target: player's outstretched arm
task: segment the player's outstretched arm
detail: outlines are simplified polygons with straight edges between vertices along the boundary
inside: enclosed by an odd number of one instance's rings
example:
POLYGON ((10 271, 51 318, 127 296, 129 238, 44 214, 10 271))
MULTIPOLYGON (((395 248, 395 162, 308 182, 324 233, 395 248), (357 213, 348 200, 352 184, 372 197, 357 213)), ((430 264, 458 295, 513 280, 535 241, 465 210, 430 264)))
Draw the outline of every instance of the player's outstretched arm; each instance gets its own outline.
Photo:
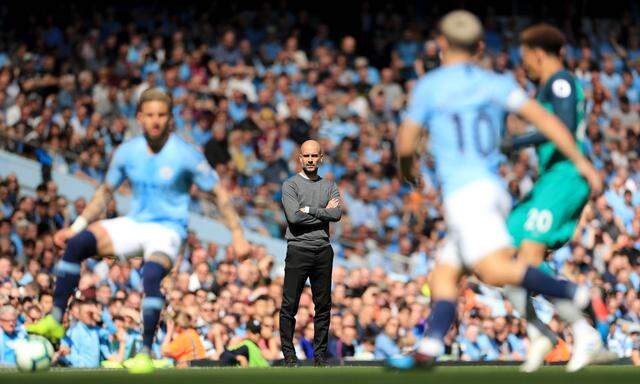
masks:
POLYGON ((239 216, 234 208, 227 190, 219 184, 218 184, 212 189, 216 197, 216 204, 222 216, 227 227, 231 231, 232 239, 232 244, 236 252, 239 257, 244 257, 248 255, 250 251, 250 246, 244 236, 239 216))
POLYGON ((397 153, 399 160, 399 167, 401 175, 403 178, 412 184, 417 185, 417 175, 414 174, 413 169, 413 164, 415 160, 415 156, 420 135, 421 129, 420 125, 410 120, 404 120, 399 129, 397 137, 396 146, 397 153))
POLYGON ((598 172, 589 161, 580 151, 567 127, 554 115, 548 112, 535 100, 529 99, 522 105, 518 111, 519 114, 539 129, 548 139, 552 141, 564 155, 574 163, 579 172, 583 175, 590 185, 592 192, 599 194, 602 189, 602 181, 598 172))
POLYGON ((113 196, 113 188, 103 182, 96 190, 90 201, 80 215, 70 227, 58 231, 54 236, 54 243, 59 247, 64 247, 67 240, 83 230, 100 216, 113 196))
POLYGON ((94 194, 92 198, 86 207, 83 211, 81 215, 88 223, 95 221, 102 213, 106 208, 107 204, 110 202, 113 197, 114 191, 108 184, 104 183, 99 185, 94 194))

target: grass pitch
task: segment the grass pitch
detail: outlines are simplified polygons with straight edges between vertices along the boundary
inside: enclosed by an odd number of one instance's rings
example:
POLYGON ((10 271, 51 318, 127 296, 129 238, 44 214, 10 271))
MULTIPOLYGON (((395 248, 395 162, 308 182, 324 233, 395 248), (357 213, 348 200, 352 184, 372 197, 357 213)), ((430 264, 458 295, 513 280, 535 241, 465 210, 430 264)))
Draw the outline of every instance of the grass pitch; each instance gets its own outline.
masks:
POLYGON ((522 374, 513 366, 506 367, 467 366, 463 367, 439 367, 432 371, 395 372, 376 367, 299 368, 294 369, 278 368, 256 369, 222 368, 201 368, 160 370, 150 375, 134 376, 118 370, 82 370, 60 369, 34 374, 25 374, 10 370, 0 370, 0 383, 14 384, 70 384, 74 383, 91 384, 205 384, 221 384, 225 383, 244 384, 326 384, 395 383, 400 384, 427 383, 450 384, 484 383, 491 384, 513 383, 522 384, 530 383, 553 384, 558 383, 567 384, 572 383, 587 384, 591 383, 606 384, 640 383, 640 367, 624 366, 601 366, 589 367, 578 373, 567 374, 561 366, 546 367, 533 374, 522 374))

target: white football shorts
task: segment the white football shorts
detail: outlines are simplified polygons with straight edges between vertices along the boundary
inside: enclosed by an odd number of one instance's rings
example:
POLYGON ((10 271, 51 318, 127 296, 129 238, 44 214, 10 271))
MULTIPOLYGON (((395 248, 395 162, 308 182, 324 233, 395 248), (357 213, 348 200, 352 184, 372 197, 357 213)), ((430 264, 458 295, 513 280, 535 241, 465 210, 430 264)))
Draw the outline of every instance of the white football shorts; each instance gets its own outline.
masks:
POLYGON ((102 220, 98 222, 107 232, 112 242, 115 255, 122 260, 126 260, 133 257, 143 256, 145 260, 152 254, 158 252, 164 253, 174 261, 175 261, 180 251, 182 240, 179 234, 174 230, 158 223, 144 222, 137 222, 128 217, 119 217, 114 219, 102 220))
POLYGON ((437 261, 457 267, 463 267, 470 269, 479 261, 494 251, 514 246, 505 222, 511 208, 511 198, 507 191, 495 181, 486 179, 474 182, 455 191, 444 200, 444 214, 447 227, 447 236, 443 245, 439 250, 437 256, 437 261))

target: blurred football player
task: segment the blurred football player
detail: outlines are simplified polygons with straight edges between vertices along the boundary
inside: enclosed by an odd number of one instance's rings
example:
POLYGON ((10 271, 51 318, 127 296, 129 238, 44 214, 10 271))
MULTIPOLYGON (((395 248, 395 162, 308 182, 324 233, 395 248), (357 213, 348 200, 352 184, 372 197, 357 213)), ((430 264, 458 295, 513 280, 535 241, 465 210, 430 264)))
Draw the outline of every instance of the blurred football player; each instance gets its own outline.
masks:
POLYGON ((172 101, 169 95, 158 89, 149 89, 142 93, 138 105, 136 118, 142 127, 143 134, 124 143, 115 151, 104 182, 97 189, 88 205, 72 225, 55 233, 54 240, 57 246, 66 248, 64 254, 56 269, 57 279, 54 291, 54 306, 52 313, 28 328, 29 332, 43 335, 55 342, 65 335, 62 323, 69 298, 78 286, 82 261, 93 256, 117 256, 123 260, 135 256, 143 256, 145 261, 142 272, 144 299, 142 304, 143 320, 143 348, 132 360, 125 363, 131 373, 146 373, 154 370, 150 353, 159 318, 164 305, 164 298, 160 289, 161 281, 171 268, 187 235, 188 208, 190 187, 195 184, 202 190, 213 191, 220 211, 232 235, 232 244, 238 255, 247 255, 250 247, 244 237, 239 218, 231 203, 229 195, 219 181, 218 175, 210 166, 201 152, 172 132, 172 101), (106 220, 97 220, 116 191, 125 179, 129 180, 132 191, 132 206, 127 216, 106 220))
MULTIPOLYGON (((571 240, 583 209, 589 199, 590 187, 574 164, 558 150, 555 144, 538 132, 534 131, 517 136, 507 137, 502 146, 509 151, 534 145, 538 159, 538 178, 530 193, 514 208, 506 222, 515 244, 519 248, 518 256, 536 268, 544 261, 547 251, 556 250, 571 240)), ((557 116, 569 130, 577 142, 579 149, 585 133, 585 97, 579 82, 571 73, 564 69, 561 54, 566 39, 560 30, 548 24, 538 24, 525 29, 521 35, 521 53, 524 67, 531 79, 539 82, 540 87, 536 98, 547 110, 557 116)), ((556 335, 537 317, 530 297, 522 287, 507 287, 504 292, 517 310, 527 318, 527 331, 531 344, 526 361, 520 369, 525 372, 536 371, 544 362, 544 358, 558 341, 556 335)), ((567 365, 567 371, 577 371, 599 356, 604 348, 599 334, 569 300, 555 300, 554 304, 560 317, 571 325, 574 337, 572 358, 567 365)))
POLYGON ((500 160, 500 145, 506 112, 514 112, 536 126, 572 162, 594 190, 601 190, 602 183, 596 170, 578 149, 572 136, 560 120, 548 112, 536 101, 528 98, 513 78, 481 69, 472 62, 483 35, 482 26, 477 17, 466 11, 455 11, 448 14, 441 20, 439 42, 443 66, 421 78, 413 89, 407 113, 398 133, 397 148, 402 175, 410 182, 416 183, 414 161, 422 127, 428 127, 431 152, 436 160, 436 169, 442 182, 445 220, 448 228, 447 238, 439 251, 431 282, 433 302, 426 332, 413 354, 389 359, 388 363, 395 368, 408 368, 432 365, 435 358, 445 352, 443 339, 455 319, 459 279, 465 270, 474 272, 484 283, 497 286, 512 285, 549 296, 571 300, 581 309, 589 303, 589 293, 586 287, 555 279, 523 261, 515 259, 512 240, 505 223, 511 204, 511 199, 497 171, 500 160))

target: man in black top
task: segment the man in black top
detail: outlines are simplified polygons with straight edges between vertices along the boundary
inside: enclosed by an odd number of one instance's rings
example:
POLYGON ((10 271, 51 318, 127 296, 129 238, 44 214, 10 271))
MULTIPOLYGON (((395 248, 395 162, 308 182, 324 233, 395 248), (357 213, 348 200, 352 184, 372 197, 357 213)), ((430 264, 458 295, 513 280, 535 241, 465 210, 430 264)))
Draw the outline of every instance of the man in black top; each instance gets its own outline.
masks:
POLYGON ((286 366, 296 366, 297 360, 293 343, 293 336, 295 328, 295 316, 297 312, 301 293, 308 277, 310 281, 315 310, 314 323, 314 365, 319 366, 326 366, 326 361, 331 303, 331 283, 333 251, 329 242, 329 222, 335 222, 340 220, 342 213, 340 196, 336 184, 332 181, 322 178, 317 174, 318 166, 322 161, 323 155, 319 143, 313 140, 308 140, 301 145, 299 159, 303 170, 284 182, 282 188, 282 202, 288 224, 286 235, 288 245, 285 263, 285 273, 282 304, 280 315, 280 329, 282 349, 286 366))
POLYGON ((211 166, 215 168, 219 164, 225 164, 229 162, 231 158, 228 150, 228 146, 226 134, 226 128, 223 126, 216 126, 213 131, 213 136, 204 146, 204 151, 205 157, 211 166))

